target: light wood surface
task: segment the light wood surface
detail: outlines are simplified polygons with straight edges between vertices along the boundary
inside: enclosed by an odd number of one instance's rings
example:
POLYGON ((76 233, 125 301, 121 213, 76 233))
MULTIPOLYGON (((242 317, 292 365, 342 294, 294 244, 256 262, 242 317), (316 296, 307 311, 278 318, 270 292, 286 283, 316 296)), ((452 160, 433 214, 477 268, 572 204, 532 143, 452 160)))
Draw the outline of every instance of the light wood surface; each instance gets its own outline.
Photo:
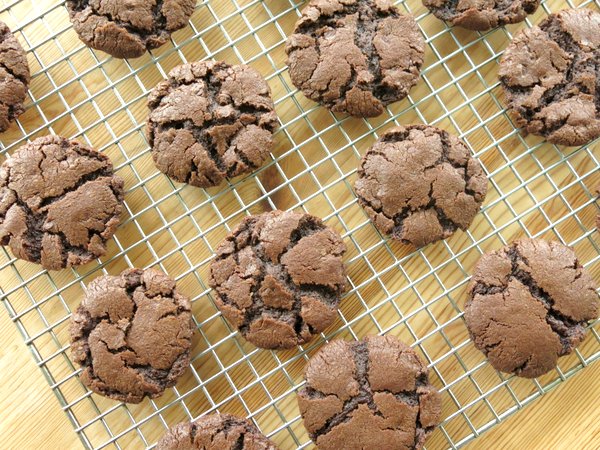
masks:
MULTIPOLYGON (((174 34, 179 50, 168 44, 150 55, 126 63, 83 48, 71 28, 61 0, 22 0, 0 15, 13 29, 24 23, 17 35, 26 45, 33 76, 27 112, 1 139, 9 155, 24 141, 49 132, 82 139, 109 155, 125 181, 127 211, 105 258, 84 267, 45 274, 37 266, 19 261, 12 264, 10 254, 0 252, 0 285, 39 359, 92 445, 102 445, 114 434, 125 433, 118 441, 122 448, 139 448, 158 439, 167 426, 214 409, 245 416, 249 414, 285 450, 309 441, 298 417, 294 388, 301 381, 305 360, 296 350, 276 353, 259 351, 235 334, 218 314, 206 285, 209 262, 214 248, 245 214, 274 209, 301 209, 319 216, 344 236, 351 289, 342 304, 340 318, 327 331, 328 337, 349 339, 386 331, 416 345, 421 355, 436 363, 430 379, 444 394, 444 429, 456 442, 495 418, 491 409, 500 414, 558 379, 557 371, 540 378, 539 382, 501 379, 469 341, 461 315, 468 276, 481 253, 528 234, 572 243, 596 280, 600 279, 599 236, 593 230, 597 211, 592 190, 600 183, 600 144, 578 150, 554 148, 536 137, 519 135, 502 108, 495 58, 510 40, 504 30, 494 30, 481 42, 475 33, 455 28, 450 35, 442 22, 425 13, 421 0, 406 0, 429 39, 423 77, 408 99, 389 107, 401 124, 428 122, 463 137, 491 176, 486 208, 469 229, 419 251, 382 239, 357 205, 352 187, 360 157, 375 139, 370 126, 379 133, 394 125, 389 112, 368 122, 344 117, 337 125, 330 114, 294 91, 285 67, 284 36, 290 34, 297 15, 284 0, 200 1, 192 25, 174 34), (154 168, 144 135, 147 91, 182 61, 208 58, 249 62, 268 79, 284 129, 276 134, 273 159, 255 176, 205 191, 172 183, 154 168), (98 396, 90 396, 78 380, 68 357, 68 318, 90 280, 104 273, 116 274, 128 266, 146 267, 154 265, 177 279, 179 288, 193 299, 193 313, 201 328, 194 341, 192 368, 160 399, 125 408, 98 396), (138 431, 127 432, 133 421, 145 421, 138 431), (164 424, 155 413, 161 407, 164 424), (44 12, 44 20, 31 20, 44 12), (235 40, 236 51, 226 44, 235 40), (95 420, 102 413, 106 423, 95 420), (269 47, 269 59, 261 54, 269 47)), ((0 449, 76 448, 80 443, 58 402, 4 310, 0 313, 0 449)), ((600 364, 594 364, 541 400, 519 412, 470 445, 473 449, 544 448, 594 449, 599 437, 600 364)), ((584 361, 599 351, 598 340, 592 335, 578 348, 584 361)), ((441 429, 428 440, 428 448, 437 450, 449 446, 441 429)), ((560 360, 560 369, 566 374, 582 362, 576 354, 560 360)), ((563 0, 548 0, 544 5, 554 12, 564 6, 563 0)), ((317 339, 306 350, 310 357, 323 342, 317 339)), ((537 23, 547 15, 542 7, 530 20, 537 23)), ((515 33, 523 24, 507 28, 515 33)))
MULTIPOLYGON (((570 380, 483 435, 465 448, 472 450, 482 449, 575 450, 592 450, 600 448, 600 410, 597 405, 600 400, 600 364, 596 363, 580 373, 570 380)), ((14 326, 3 311, 0 315, 0 342, 4 343, 0 348, 0 447, 4 450, 54 449, 69 449, 82 448, 81 444, 38 368, 34 364, 14 326)))

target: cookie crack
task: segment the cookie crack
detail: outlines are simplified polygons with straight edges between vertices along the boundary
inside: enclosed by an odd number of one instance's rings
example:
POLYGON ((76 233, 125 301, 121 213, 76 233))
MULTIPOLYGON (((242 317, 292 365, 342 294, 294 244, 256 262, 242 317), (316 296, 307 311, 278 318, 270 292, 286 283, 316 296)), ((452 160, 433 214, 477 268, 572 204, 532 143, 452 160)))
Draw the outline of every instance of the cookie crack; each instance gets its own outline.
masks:
POLYGON ((118 26, 124 28, 128 32, 136 35, 146 41, 154 36, 159 36, 165 33, 161 28, 162 25, 166 31, 166 18, 162 12, 164 0, 156 0, 156 4, 152 7, 153 25, 151 30, 145 30, 134 26, 131 22, 125 21, 109 12, 102 13, 91 4, 89 0, 71 0, 70 3, 73 10, 78 13, 83 13, 88 7, 95 16, 104 17, 118 26))
POLYGON ((531 267, 526 257, 518 251, 517 247, 513 247, 507 252, 512 264, 511 275, 527 288, 532 296, 534 298, 543 304, 547 311, 546 321, 554 333, 558 335, 563 346, 561 354, 567 354, 571 341, 575 335, 580 335, 584 328, 582 324, 570 318, 554 308, 554 299, 538 285, 531 274, 523 270, 518 268, 519 261, 523 263, 526 267, 531 267))
MULTIPOLYGON (((295 247, 301 240, 327 228, 310 217, 303 217, 294 230, 290 234, 290 241, 284 250, 278 256, 276 262, 272 262, 266 255, 262 244, 257 236, 252 236, 246 241, 240 243, 233 239, 234 247, 233 253, 217 256, 216 260, 223 260, 233 255, 236 266, 240 267, 239 252, 246 247, 250 247, 261 266, 258 275, 239 276, 243 279, 251 278, 253 282, 250 291, 252 303, 248 308, 239 308, 243 313, 243 322, 238 328, 243 336, 247 333, 252 323, 263 318, 265 313, 276 319, 281 320, 292 325, 296 334, 303 343, 301 336, 306 327, 312 335, 316 331, 311 325, 307 324, 302 316, 302 297, 309 296, 316 298, 330 307, 335 307, 337 297, 340 293, 340 289, 336 289, 325 285, 304 283, 296 284, 281 260, 284 255, 295 247), (289 291, 294 299, 291 308, 266 306, 262 297, 259 292, 267 275, 272 276, 289 291)), ((236 305, 226 293, 217 291, 224 304, 236 305)), ((248 229, 252 235, 256 224, 256 220, 249 220, 248 229)))
MULTIPOLYGON (((535 106, 529 106, 519 105, 517 109, 523 117, 525 122, 530 122, 546 107, 551 104, 584 95, 593 95, 595 107, 595 117, 600 119, 600 62, 600 49, 587 50, 574 40, 571 34, 561 28, 560 20, 551 15, 540 27, 552 41, 558 45, 563 51, 567 52, 570 58, 569 65, 564 75, 564 80, 551 88, 545 90, 535 106), (583 69, 587 71, 592 64, 596 77, 595 93, 589 92, 589 88, 574 80, 574 72, 583 69)), ((568 116, 556 121, 552 124, 548 124, 546 118, 540 118, 543 127, 540 133, 544 136, 548 136, 565 126, 569 120, 568 116)), ((527 87, 519 86, 509 86, 504 78, 503 82, 514 92, 530 93, 533 88, 541 85, 541 81, 527 87)))
MULTIPOLYGON (((218 174, 207 173, 201 172, 194 158, 188 159, 192 169, 187 173, 185 182, 189 183, 194 176, 205 177, 214 185, 222 180, 214 178, 224 177, 231 178, 238 175, 246 170, 255 170, 260 166, 248 158, 234 143, 239 136, 250 124, 273 133, 277 126, 276 121, 261 122, 262 116, 271 112, 268 106, 262 104, 250 105, 246 101, 236 105, 233 101, 229 100, 224 103, 221 97, 222 80, 215 76, 215 69, 210 69, 204 79, 204 94, 207 100, 207 108, 206 115, 211 117, 200 125, 196 125, 191 118, 158 122, 151 120, 149 145, 153 147, 157 135, 171 129, 184 129, 190 132, 197 143, 201 145, 204 151, 218 169, 218 174), (222 142, 210 134, 222 126, 232 126, 222 142), (220 146, 224 146, 223 153, 230 149, 238 159, 229 164, 224 160, 220 152, 220 146), (223 106, 230 106, 234 113, 225 117, 216 114, 216 109, 223 106)), ((188 81, 184 79, 169 79, 170 93, 182 86, 189 86, 199 83, 194 79, 188 81)), ((167 94, 148 106, 156 108, 167 94)))
MULTIPOLYGON (((361 86, 364 90, 371 91, 376 98, 387 103, 394 101, 398 96, 391 92, 385 93, 386 88, 382 84, 382 76, 380 64, 380 57, 373 44, 373 39, 376 34, 380 21, 388 17, 399 18, 400 14, 395 10, 381 11, 375 5, 371 6, 365 2, 360 2, 356 4, 348 5, 344 4, 341 10, 328 14, 315 5, 321 14, 316 21, 306 21, 296 28, 294 34, 301 34, 309 36, 314 40, 319 63, 323 62, 321 56, 321 44, 318 38, 329 29, 339 29, 339 23, 356 14, 356 26, 353 32, 354 36, 353 43, 361 52, 367 65, 367 69, 373 77, 369 82, 357 82, 358 72, 355 66, 348 61, 351 72, 350 78, 340 89, 339 99, 332 101, 323 100, 324 93, 329 91, 331 80, 324 89, 317 91, 317 101, 330 105, 336 105, 343 101, 347 92, 357 85, 361 86)), ((299 47, 292 47, 293 51, 299 50, 299 47)))
MULTIPOLYGON (((376 415, 381 415, 374 402, 372 393, 368 379, 368 367, 369 363, 368 358, 368 348, 365 341, 361 341, 351 344, 351 350, 355 364, 356 370, 354 377, 359 386, 359 393, 345 401, 341 412, 328 419, 322 427, 311 434, 311 438, 315 443, 319 436, 326 435, 338 425, 348 422, 351 418, 351 413, 357 409, 362 404, 366 404, 376 415)), ((326 395, 309 386, 305 388, 308 396, 315 395, 322 398, 326 395)))
MULTIPOLYGON (((20 197, 14 190, 8 189, 15 195, 15 201, 7 211, 15 206, 21 208, 27 217, 26 221, 28 225, 25 230, 25 236, 27 236, 28 245, 24 249, 31 261, 39 261, 41 258, 42 240, 44 233, 42 230, 43 223, 45 222, 45 216, 34 213, 31 209, 20 197)), ((15 237, 12 233, 7 233, 2 239, 0 244, 7 245, 12 238, 15 237)), ((0 215, 0 216, 3 223, 7 214, 0 215)))
MULTIPOLYGON (((92 172, 83 175, 72 185, 64 187, 64 191, 56 196, 44 197, 38 208, 41 209, 47 209, 52 204, 62 199, 71 192, 75 192, 88 183, 96 180, 102 177, 113 177, 112 169, 106 166, 104 166, 92 172)), ((116 198, 118 198, 113 188, 111 183, 111 189, 116 198)))
MULTIPOLYGON (((85 245, 78 245, 71 243, 62 230, 56 231, 44 230, 44 225, 47 219, 47 206, 43 209, 41 208, 37 211, 32 210, 29 206, 15 191, 11 190, 14 194, 15 198, 13 205, 21 209, 27 218, 26 221, 28 225, 25 231, 28 244, 24 249, 29 260, 34 261, 40 261, 43 244, 43 235, 56 236, 61 240, 62 249, 61 256, 62 265, 66 264, 69 254, 75 255, 85 259, 96 257, 97 255, 89 250, 85 245)), ((104 224, 103 229, 99 230, 88 229, 88 241, 91 242, 92 235, 97 235, 103 239, 102 233, 106 230, 106 224, 104 224)), ((13 236, 12 232, 3 238, 0 244, 7 245, 13 236)), ((6 215, 0 215, 0 219, 4 220, 6 215)))
MULTIPOLYGON (((261 243, 250 243, 253 250, 263 265, 262 270, 253 287, 252 292, 253 305, 250 316, 245 314, 246 332, 252 322, 263 317, 260 313, 268 311, 276 317, 283 319, 287 317, 295 317, 293 326, 296 335, 300 336, 305 323, 301 313, 302 305, 302 296, 312 293, 318 293, 318 287, 327 288, 326 286, 317 285, 309 285, 313 287, 308 289, 308 285, 296 285, 286 267, 281 262, 282 257, 293 248, 304 238, 310 236, 324 228, 314 221, 304 219, 299 222, 297 228, 290 234, 290 242, 286 248, 278 257, 277 263, 272 263, 266 255, 261 243), (278 308, 265 306, 262 297, 258 295, 267 274, 272 275, 279 273, 278 278, 293 295, 293 304, 291 309, 278 308)), ((320 299, 330 305, 335 302, 335 298, 324 297, 320 299)), ((315 330, 308 326, 311 333, 315 330)), ((236 258, 239 256, 236 250, 236 258)), ((236 264, 240 262, 236 259, 236 264)))
MULTIPOLYGON (((561 352, 559 356, 569 353, 574 340, 576 340, 583 335, 585 328, 584 324, 573 319, 563 314, 554 307, 554 299, 536 283, 532 275, 525 270, 519 268, 520 262, 527 267, 531 267, 526 257, 520 253, 516 246, 512 245, 505 253, 511 261, 511 270, 501 286, 489 285, 482 282, 477 282, 474 286, 472 290, 473 295, 486 295, 503 294, 507 291, 510 281, 514 279, 518 281, 521 285, 527 288, 531 296, 542 304, 547 312, 545 320, 548 325, 559 338, 562 346, 561 352)), ((577 269, 577 263, 575 262, 573 267, 577 269)), ((498 325, 502 326, 501 322, 494 322, 498 325)))
POLYGON ((240 433, 239 437, 238 438, 234 444, 232 448, 232 450, 242 450, 244 449, 244 445, 245 433, 240 433))
MULTIPOLYGON (((368 376, 370 368, 369 351, 367 343, 363 341, 352 343, 351 349, 356 369, 354 377, 358 384, 358 394, 345 401, 341 412, 336 414, 324 423, 325 424, 319 429, 310 435, 314 442, 321 436, 327 434, 340 424, 348 422, 351 418, 351 414, 361 405, 366 405, 374 415, 386 419, 384 415, 379 409, 374 399, 374 393, 381 393, 391 394, 399 401, 413 407, 418 407, 421 395, 416 391, 427 384, 426 376, 423 372, 417 377, 415 391, 404 391, 393 393, 386 390, 380 390, 374 391, 370 384, 368 376)), ((306 386, 304 390, 308 397, 317 398, 325 398, 327 395, 310 386, 306 386)), ((430 432, 434 427, 423 427, 420 422, 419 415, 417 413, 416 431, 421 430, 424 432, 430 432)), ((384 429, 395 430, 399 427, 392 426, 384 427, 384 429)), ((415 439, 418 439, 418 433, 415 433, 415 439)))
MULTIPOLYGON (((374 17, 372 9, 361 3, 356 12, 358 15, 356 27, 354 31, 354 45, 359 48, 366 61, 369 73, 375 78, 367 83, 357 83, 358 72, 354 66, 349 63, 352 71, 352 75, 346 85, 340 89, 341 95, 345 96, 348 91, 358 84, 360 86, 372 91, 374 96, 379 97, 376 93, 376 89, 381 86, 382 79, 379 54, 375 51, 373 43, 382 14, 378 11, 377 18, 374 17)), ((398 15, 390 14, 393 17, 398 15)))
MULTIPOLYGON (((7 49, 0 49, 0 67, 4 69, 7 73, 15 79, 23 84, 26 89, 29 84, 29 79, 24 75, 16 73, 13 69, 4 62, 4 58, 1 56, 8 52, 7 49)), ((14 50, 13 48, 9 50, 14 50)))
MULTIPOLYGON (((438 221, 445 233, 452 233, 458 229, 466 229, 462 225, 455 222, 449 218, 443 209, 437 205, 437 201, 433 194, 435 179, 430 185, 428 196, 430 200, 427 204, 414 208, 410 206, 410 199, 407 200, 407 205, 398 213, 393 216, 388 215, 384 210, 383 206, 377 207, 368 201, 358 193, 356 194, 362 201, 366 205, 376 213, 381 215, 394 222, 394 227, 392 231, 392 235, 397 236, 402 243, 406 244, 410 244, 409 240, 401 238, 405 220, 411 215, 417 212, 432 210, 436 212, 438 221)), ((446 131, 442 130, 439 134, 442 145, 442 152, 439 158, 432 164, 424 168, 424 171, 431 170, 445 163, 449 164, 461 174, 465 182, 465 186, 463 192, 478 201, 481 195, 469 187, 472 177, 468 170, 468 165, 470 157, 470 152, 464 163, 459 162, 450 158, 450 149, 452 146, 450 140, 450 136, 446 131)), ((379 142, 386 143, 392 143, 406 140, 409 136, 409 130, 403 130, 392 133, 388 133, 381 138, 379 142)), ((379 156, 385 159, 388 163, 393 164, 385 152, 371 149, 370 154, 379 156)), ((364 164, 361 168, 364 174, 364 164)))
POLYGON ((198 428, 196 421, 192 421, 190 424, 190 443, 194 443, 198 428))
MULTIPOLYGON (((81 330, 81 334, 75 342, 83 342, 85 353, 85 360, 79 361, 82 368, 88 370, 91 377, 108 384, 109 380, 105 380, 94 371, 93 357, 89 345, 89 335, 103 322, 109 325, 115 325, 111 320, 108 313, 93 318, 88 310, 80 308, 76 313, 85 317, 84 326, 81 330)), ((129 351, 137 356, 136 351, 128 344, 131 326, 138 312, 138 305, 132 295, 141 287, 146 298, 151 299, 164 296, 160 293, 149 295, 142 280, 138 279, 133 282, 126 280, 125 291, 132 304, 132 311, 123 330, 124 338, 124 344, 117 348, 111 348, 104 338, 97 339, 104 345, 106 351, 117 356, 129 351)), ((146 383, 162 385, 167 384, 172 373, 178 372, 181 361, 187 358, 186 352, 182 351, 169 369, 160 369, 155 367, 150 363, 131 363, 119 357, 125 368, 133 369, 140 374, 146 383)), ((158 320, 171 316, 176 316, 189 310, 178 304, 176 312, 169 312, 162 315, 158 320)), ((103 392, 125 395, 129 393, 114 388, 107 388, 103 392)), ((182 350, 184 349, 179 345, 165 342, 168 346, 182 350)), ((191 342, 191 338, 186 338, 187 342, 191 342)), ((173 298, 174 304, 177 299, 173 298)))

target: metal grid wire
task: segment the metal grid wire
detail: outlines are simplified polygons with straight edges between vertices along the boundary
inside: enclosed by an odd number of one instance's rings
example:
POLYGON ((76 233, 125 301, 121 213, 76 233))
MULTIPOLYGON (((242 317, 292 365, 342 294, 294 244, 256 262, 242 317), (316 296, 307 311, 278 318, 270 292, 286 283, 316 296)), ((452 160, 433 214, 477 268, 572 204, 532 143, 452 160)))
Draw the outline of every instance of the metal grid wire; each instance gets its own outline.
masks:
POLYGON ((571 245, 597 280, 600 273, 600 241, 593 225, 596 213, 594 187, 600 183, 600 144, 596 142, 578 149, 561 149, 518 131, 503 108, 496 74, 498 59, 514 32, 564 7, 600 8, 598 1, 543 1, 539 11, 524 23, 482 34, 449 28, 427 12, 419 0, 399 1, 400 9, 414 14, 427 41, 427 57, 421 80, 405 101, 391 105, 383 116, 368 121, 333 115, 309 101, 291 85, 285 64, 284 44, 304 3, 291 0, 206 0, 199 3, 188 28, 175 33, 170 43, 148 55, 132 61, 115 60, 83 46, 71 28, 63 1, 1 0, 0 19, 8 23, 27 50, 33 76, 26 112, 2 139, 2 159, 29 139, 50 133, 78 138, 108 154, 126 183, 126 214, 105 258, 83 267, 51 273, 13 258, 5 249, 0 254, 1 299, 86 448, 151 448, 169 426, 217 410, 249 417, 283 449, 311 447, 294 400, 305 362, 327 339, 358 339, 368 334, 392 333, 411 344, 430 365, 432 382, 443 392, 443 423, 427 442, 429 449, 460 447, 600 357, 600 324, 592 324, 587 340, 554 371, 534 381, 505 376, 493 370, 471 344, 461 315, 469 275, 480 254, 522 236, 546 237, 571 245), (344 297, 336 325, 305 347, 283 352, 258 350, 239 337, 219 314, 206 283, 209 263, 216 245, 245 215, 275 208, 303 210, 323 217, 327 224, 341 232, 348 247, 349 292, 344 297), (272 88, 281 124, 271 161, 255 174, 207 191, 174 183, 154 169, 144 135, 147 92, 179 63, 208 58, 251 64, 264 74, 272 88), (194 341, 192 366, 176 386, 159 399, 129 406, 93 395, 83 387, 68 357, 68 318, 80 301, 85 285, 95 277, 133 267, 158 267, 176 279, 181 290, 192 298, 198 331, 194 341), (356 202, 351 188, 360 156, 389 126, 416 122, 437 125, 463 138, 483 163, 491 184, 485 207, 469 231, 416 251, 379 236, 356 202))

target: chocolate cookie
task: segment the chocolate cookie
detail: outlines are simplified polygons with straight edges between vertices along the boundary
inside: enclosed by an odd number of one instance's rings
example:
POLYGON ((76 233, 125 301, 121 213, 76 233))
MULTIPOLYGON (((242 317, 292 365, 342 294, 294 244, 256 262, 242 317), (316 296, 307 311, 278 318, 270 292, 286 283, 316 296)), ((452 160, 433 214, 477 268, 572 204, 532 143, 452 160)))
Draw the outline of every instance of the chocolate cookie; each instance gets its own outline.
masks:
POLYGON ((361 204, 378 229, 383 233, 401 242, 419 247, 448 237, 458 229, 466 230, 479 210, 487 192, 487 179, 479 162, 471 157, 468 147, 457 138, 440 129, 424 125, 412 125, 405 127, 395 127, 384 134, 365 154, 358 169, 359 177, 355 183, 355 191, 361 204))
POLYGON ((428 380, 428 369, 413 350, 394 336, 371 336, 359 342, 333 340, 311 358, 305 369, 306 384, 298 393, 298 403, 305 427, 319 450, 408 449, 421 449, 428 436, 440 422, 441 412, 441 396, 428 380))
POLYGON ((154 398, 159 396, 168 388, 173 386, 189 365, 191 341, 194 329, 190 301, 176 290, 175 282, 163 273, 155 270, 128 269, 117 276, 101 276, 90 283, 83 301, 72 317, 71 330, 72 359, 82 366, 81 381, 94 392, 113 399, 131 403, 139 403, 146 397, 154 398))
POLYGON ((417 82, 424 59, 425 43, 413 16, 401 14, 390 0, 312 0, 304 9, 293 34, 289 37, 286 47, 290 77, 294 85, 309 98, 322 104, 333 111, 346 113, 360 117, 372 117, 380 115, 388 104, 403 99, 417 82))
POLYGON ((539 6, 540 0, 427 0, 423 0, 424 5, 438 18, 464 28, 472 30, 483 31, 487 30, 508 24, 518 23, 524 20, 528 14, 533 14, 539 6))
POLYGON ((196 0, 67 0, 66 5, 74 28, 82 41, 88 46, 105 52, 117 58, 134 58, 142 56, 146 51, 159 47, 166 43, 172 33, 186 26, 195 8, 196 0))
POLYGON ((307 342, 312 336, 321 332, 334 321, 341 296, 345 287, 345 270, 342 258, 346 248, 340 236, 314 216, 291 212, 271 211, 258 216, 246 217, 217 249, 216 258, 211 265, 210 285, 216 292, 216 304, 233 326, 237 328, 246 339, 258 347, 272 349, 290 348, 307 342))
POLYGON ((113 235, 120 221, 119 216, 122 210, 123 194, 123 179, 114 175, 112 163, 108 157, 78 142, 55 136, 46 136, 24 145, 0 166, 0 244, 9 246, 16 257, 27 261, 39 263, 46 269, 55 270, 87 263, 106 253, 106 243, 113 235))
POLYGON ((253 423, 247 420, 232 415, 215 413, 210 415, 204 416, 193 422, 181 423, 170 429, 157 444, 156 450, 207 450, 211 449, 218 450, 277 450, 277 446, 264 436, 253 423))
POLYGON ((5 23, 0 21, 0 132, 6 131, 9 127, 11 122, 24 112, 23 104, 26 97, 30 80, 30 71, 26 55, 22 47, 5 23))
POLYGON ((484 255, 477 264, 469 290, 470 296, 465 308, 465 319, 472 339, 476 347, 486 354, 491 365, 498 370, 529 378, 540 376, 555 367, 559 356, 568 354, 584 339, 586 332, 586 322, 597 318, 600 306, 594 281, 582 267, 572 249, 559 243, 541 240, 523 239, 501 249, 484 255))
POLYGON ((567 9, 551 15, 538 26, 524 30, 517 35, 507 49, 500 63, 499 75, 509 107, 515 115, 516 123, 530 133, 542 136, 552 143, 570 146, 585 145, 600 136, 600 13, 587 9, 567 9))
POLYGON ((149 105, 151 111, 148 121, 148 137, 152 150, 153 157, 158 169, 175 180, 200 187, 216 186, 225 179, 251 172, 263 164, 273 145, 273 134, 278 124, 268 84, 256 70, 244 65, 231 66, 223 62, 204 61, 179 66, 172 70, 168 80, 160 83, 150 94, 149 105))

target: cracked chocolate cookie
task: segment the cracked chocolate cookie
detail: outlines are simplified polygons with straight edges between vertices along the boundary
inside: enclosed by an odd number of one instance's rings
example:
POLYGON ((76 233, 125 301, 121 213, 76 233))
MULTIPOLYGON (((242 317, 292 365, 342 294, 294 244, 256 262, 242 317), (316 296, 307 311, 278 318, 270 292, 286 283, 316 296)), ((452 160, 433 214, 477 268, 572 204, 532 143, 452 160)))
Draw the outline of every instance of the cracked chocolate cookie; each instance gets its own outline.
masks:
POLYGON ((216 303, 224 316, 249 341, 258 347, 272 349, 290 348, 307 342, 312 336, 321 332, 334 321, 341 296, 345 288, 345 270, 342 258, 346 248, 340 236, 316 217, 306 214, 291 212, 271 211, 258 216, 246 217, 217 249, 216 258, 211 265, 210 285, 216 292, 216 303))
POLYGON ((120 221, 119 217, 122 210, 123 195, 123 180, 114 174, 112 163, 108 157, 75 141, 56 136, 46 136, 24 145, 0 166, 0 245, 9 245, 15 257, 40 264, 46 269, 57 270, 67 267, 85 264, 106 253, 106 243, 113 235, 120 221))
POLYGON ((550 242, 542 240, 521 239, 500 250, 483 255, 476 267, 469 289, 470 296, 465 308, 465 320, 475 346, 487 356, 491 365, 498 370, 528 378, 534 378, 551 370, 556 366, 558 357, 568 354, 584 339, 586 332, 586 322, 597 318, 600 306, 595 284, 588 272, 583 269, 572 249, 557 242, 550 242))
POLYGON ((23 104, 26 98, 27 93, 30 80, 30 71, 25 52, 19 42, 5 23, 0 21, 0 132, 6 131, 15 119, 24 112, 24 108, 23 104))
POLYGON ((479 210, 487 192, 487 179, 479 162, 471 157, 468 147, 457 138, 440 129, 424 125, 413 125, 405 127, 395 127, 384 134, 365 154, 358 169, 358 177, 354 187, 360 203, 377 228, 383 233, 401 242, 419 247, 448 237, 459 229, 466 230, 479 210))
POLYGON ((305 370, 306 385, 298 392, 298 403, 305 427, 319 450, 408 449, 421 449, 428 436, 441 421, 441 396, 428 380, 428 369, 412 349, 395 337, 389 336, 370 336, 359 342, 335 340, 325 346, 309 360, 305 370))
POLYGON ((509 24, 517 23, 522 21, 526 18, 528 14, 533 14, 538 8, 540 0, 423 0, 424 5, 439 19, 470 30, 483 31, 509 24))
POLYGON ((412 87, 417 83, 424 58, 425 43, 413 16, 403 14, 388 0, 312 0, 304 9, 293 34, 289 37, 286 47, 290 77, 294 85, 309 98, 336 112, 340 112, 359 117, 373 117, 382 114, 386 105, 405 98, 412 87))
POLYGON ((82 303, 72 317, 71 330, 71 341, 72 359, 82 367, 81 380, 91 390, 101 395, 117 400, 132 403, 140 403, 144 397, 157 398, 168 388, 173 386, 189 365, 191 341, 194 329, 190 301, 178 292, 174 281, 164 274, 155 270, 128 269, 117 276, 102 276, 92 281, 89 285, 82 303))
POLYGON ((159 84, 150 95, 149 102, 150 113, 147 130, 153 158, 158 169, 177 181, 200 187, 209 187, 218 185, 225 179, 252 172, 263 164, 273 146, 273 133, 277 128, 278 122, 268 84, 256 70, 244 65, 229 65, 223 62, 205 61, 179 66, 172 70, 167 80, 159 84))
POLYGON ((263 435, 256 426, 249 421, 232 415, 215 413, 210 415, 204 416, 193 422, 181 423, 170 429, 157 444, 157 450, 206 450, 210 449, 221 450, 278 450, 278 447, 263 435))
POLYGON ((84 43, 88 46, 105 52, 117 58, 134 58, 142 56, 147 50, 155 49, 166 43, 172 33, 186 26, 195 9, 197 0, 67 0, 66 4, 74 29, 84 43))
POLYGON ((500 64, 499 74, 509 108, 513 113, 517 124, 530 133, 541 136, 553 143, 569 146, 585 145, 600 136, 600 13, 587 9, 567 9, 551 15, 538 26, 520 32, 506 50, 500 64))

